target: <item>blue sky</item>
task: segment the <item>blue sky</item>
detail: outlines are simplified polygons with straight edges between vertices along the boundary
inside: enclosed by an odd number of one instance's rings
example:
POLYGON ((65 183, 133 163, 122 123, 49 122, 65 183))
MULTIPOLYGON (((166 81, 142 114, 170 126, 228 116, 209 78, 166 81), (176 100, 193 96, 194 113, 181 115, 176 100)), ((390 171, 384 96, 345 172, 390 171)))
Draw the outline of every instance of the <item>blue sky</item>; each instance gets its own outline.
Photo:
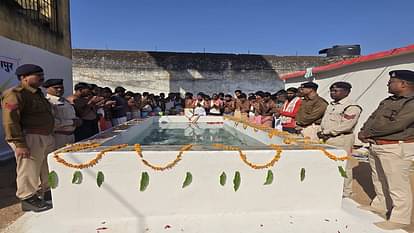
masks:
POLYGON ((71 0, 71 16, 72 48, 118 49, 123 50, 158 51, 197 52, 243 53, 285 55, 317 55, 319 50, 338 44, 361 44, 363 55, 393 48, 402 47, 414 43, 414 0, 358 0, 341 1, 337 0, 278 0, 238 0, 210 0, 206 1, 192 0, 71 0))

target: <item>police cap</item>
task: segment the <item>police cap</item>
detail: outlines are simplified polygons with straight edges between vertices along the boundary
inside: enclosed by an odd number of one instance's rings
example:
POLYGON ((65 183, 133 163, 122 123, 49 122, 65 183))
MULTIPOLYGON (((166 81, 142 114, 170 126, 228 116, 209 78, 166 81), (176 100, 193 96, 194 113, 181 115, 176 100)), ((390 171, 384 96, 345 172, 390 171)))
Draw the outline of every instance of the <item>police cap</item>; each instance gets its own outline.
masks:
POLYGON ((63 79, 48 79, 48 80, 44 82, 43 87, 47 88, 53 86, 59 85, 63 85, 63 79))
POLYGON ((318 89, 318 85, 316 83, 312 82, 307 82, 302 84, 301 83, 301 88, 310 88, 316 91, 318 89))
POLYGON ((347 90, 351 90, 352 86, 351 84, 347 82, 339 81, 340 82, 336 82, 331 85, 330 88, 341 88, 347 90))
POLYGON ((15 73, 18 77, 23 76, 39 73, 43 73, 43 69, 40 66, 32 64, 25 64, 20 66, 16 69, 15 73))
POLYGON ((394 70, 390 72, 389 73, 389 74, 391 78, 395 78, 411 82, 414 82, 414 71, 408 70, 394 70))

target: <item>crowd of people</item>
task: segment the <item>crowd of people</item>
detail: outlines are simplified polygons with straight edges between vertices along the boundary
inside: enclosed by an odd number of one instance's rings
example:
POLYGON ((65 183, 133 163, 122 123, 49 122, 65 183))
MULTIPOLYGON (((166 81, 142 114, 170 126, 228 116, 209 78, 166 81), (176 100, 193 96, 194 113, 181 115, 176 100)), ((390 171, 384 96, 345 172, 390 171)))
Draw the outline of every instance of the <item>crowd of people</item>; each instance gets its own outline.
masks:
MULTIPOLYGON (((305 84, 298 88, 291 87, 286 90, 280 90, 272 94, 268 92, 258 91, 254 93, 244 93, 238 89, 233 94, 215 93, 211 95, 200 92, 195 95, 189 91, 183 96, 179 93, 162 93, 156 94, 147 92, 139 93, 128 91, 122 87, 117 87, 113 90, 109 87, 100 87, 96 85, 81 82, 76 84, 74 88, 74 94, 65 98, 74 108, 76 117, 84 122, 75 129, 75 141, 80 141, 97 133, 135 118, 144 118, 149 116, 168 115, 184 115, 188 117, 212 115, 217 116, 225 115, 235 116, 254 123, 276 128, 294 133, 300 132, 300 125, 304 126, 315 121, 319 124, 326 106, 327 102, 319 97, 321 105, 317 110, 318 114, 310 116, 306 111, 299 112, 303 97, 315 94, 306 92, 308 88, 316 90, 317 84, 310 82, 305 84), (296 117, 297 112, 300 116, 296 117)), ((63 79, 49 79, 43 84, 49 96, 54 94, 56 88, 63 90, 63 79)), ((59 93, 57 97, 62 98, 63 93, 59 93)))
MULTIPOLYGON (((19 67, 16 71, 20 84, 2 94, 3 125, 7 141, 15 153, 17 165, 17 195, 22 201, 22 209, 26 211, 42 211, 50 208, 51 194, 47 183, 48 177, 47 154, 52 151, 65 145, 86 139, 98 133, 132 119, 160 115, 184 115, 191 120, 194 116, 219 115, 230 115, 253 123, 275 128, 308 138, 314 142, 322 142, 345 149, 351 159, 355 136, 354 131, 363 109, 349 97, 352 87, 350 83, 342 81, 333 83, 330 87, 330 101, 326 100, 317 94, 318 86, 315 82, 306 82, 296 88, 292 87, 272 93, 260 91, 253 93, 244 93, 240 90, 230 93, 215 93, 211 95, 200 92, 196 94, 186 93, 182 97, 180 93, 156 94, 147 92, 135 93, 118 86, 114 89, 81 82, 75 85, 73 94, 64 99, 65 89, 62 79, 51 79, 44 81, 43 69, 36 65, 27 64, 19 67), (41 86, 45 88, 46 96, 42 93, 41 86)), ((409 224, 411 220, 412 198, 409 177, 414 154, 414 72, 407 70, 397 70, 389 72, 390 78, 388 88, 391 96, 382 101, 376 111, 369 117, 358 134, 358 138, 370 148, 369 162, 372 169, 372 179, 377 195, 369 206, 360 207, 385 216, 389 219, 376 225, 384 229, 397 229, 409 224)), ((344 182, 343 197, 352 196, 352 163, 348 162, 346 166, 347 177, 344 182)))
MULTIPOLYGON (((294 117, 301 103, 301 89, 293 88, 279 91, 273 94, 261 91, 247 94, 238 89, 233 94, 215 93, 211 95, 200 92, 195 95, 188 92, 183 96, 179 93, 161 93, 157 95, 148 92, 136 93, 129 91, 122 87, 117 87, 113 90, 109 87, 100 87, 94 84, 82 83, 77 83, 74 88, 74 93, 63 100, 63 79, 49 79, 42 85, 46 89, 48 101, 55 96, 70 104, 74 108, 76 121, 81 122, 74 130, 75 142, 85 139, 99 132, 133 119, 159 115, 184 115, 188 117, 197 116, 216 115, 214 116, 227 115, 237 116, 269 127, 275 127, 296 133, 294 117), (56 90, 62 90, 58 94, 56 90)), ((65 113, 61 117, 68 117, 72 115, 65 113)), ((52 106, 57 106, 55 102, 52 106)))

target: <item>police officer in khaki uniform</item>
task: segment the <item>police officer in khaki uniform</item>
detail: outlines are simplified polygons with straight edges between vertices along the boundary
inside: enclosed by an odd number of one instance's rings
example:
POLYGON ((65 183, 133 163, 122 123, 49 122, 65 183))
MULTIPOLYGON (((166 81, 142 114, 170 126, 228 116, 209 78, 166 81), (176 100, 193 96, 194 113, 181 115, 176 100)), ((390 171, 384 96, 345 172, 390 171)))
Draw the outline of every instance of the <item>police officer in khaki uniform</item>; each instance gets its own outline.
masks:
POLYGON ((353 132, 362 111, 362 108, 352 100, 349 96, 352 86, 346 82, 336 82, 330 86, 330 95, 333 100, 328 106, 322 119, 321 126, 321 130, 318 134, 319 139, 322 139, 325 143, 342 148, 347 152, 349 158, 346 164, 346 172, 347 176, 345 179, 343 191, 343 197, 350 197, 352 193, 352 168, 355 163, 358 163, 352 157, 352 149, 355 140, 355 136, 353 132))
POLYGON ((376 193, 376 197, 372 201, 370 206, 360 207, 386 216, 387 211, 391 211, 389 220, 387 221, 376 223, 378 227, 389 230, 398 229, 410 224, 412 208, 412 193, 410 183, 410 170, 414 156, 414 72, 409 70, 394 70, 389 73, 390 77, 388 84, 388 91, 393 95, 383 100, 378 107, 364 124, 358 136, 360 140, 370 144, 370 149, 369 160, 372 171, 372 179, 376 193), (387 207, 388 202, 393 204, 387 207))
POLYGON ((303 136, 308 138, 314 141, 318 141, 317 131, 320 131, 320 127, 321 121, 326 109, 328 102, 317 94, 318 85, 312 82, 302 83, 299 89, 300 93, 303 98, 302 103, 297 113, 296 118, 296 130, 302 133, 303 136))
POLYGON ((48 79, 43 85, 46 89, 47 94, 46 98, 50 103, 52 107, 54 115, 55 125, 54 129, 55 145, 56 149, 60 148, 68 144, 74 143, 75 139, 74 132, 76 128, 80 126, 82 121, 77 117, 74 107, 63 97, 64 92, 63 79, 48 79))
POLYGON ((48 182, 48 173, 47 154, 54 150, 54 139, 52 135, 54 123, 51 107, 39 88, 42 84, 44 79, 43 69, 36 65, 26 64, 16 68, 16 74, 20 82, 19 85, 8 90, 3 94, 1 103, 2 107, 3 125, 5 133, 5 138, 14 151, 17 165, 16 169, 17 177, 17 197, 22 200, 22 211, 43 211, 48 209, 52 206, 44 202, 51 198, 48 182), (47 192, 42 200, 37 194, 47 192))

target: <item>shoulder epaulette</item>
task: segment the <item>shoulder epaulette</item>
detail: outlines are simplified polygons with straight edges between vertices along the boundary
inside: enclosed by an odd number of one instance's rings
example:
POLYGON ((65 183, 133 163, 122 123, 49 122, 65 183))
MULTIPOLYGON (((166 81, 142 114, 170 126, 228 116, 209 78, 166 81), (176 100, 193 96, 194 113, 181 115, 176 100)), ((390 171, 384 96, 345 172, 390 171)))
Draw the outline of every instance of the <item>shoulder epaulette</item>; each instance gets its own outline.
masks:
POLYGON ((363 111, 362 107, 356 104, 351 104, 347 106, 346 106, 343 111, 344 114, 346 110, 351 107, 355 107, 359 108, 361 112, 363 111))
POLYGON ((24 90, 24 88, 20 86, 15 86, 17 87, 13 87, 12 90, 14 92, 20 92, 24 90))

